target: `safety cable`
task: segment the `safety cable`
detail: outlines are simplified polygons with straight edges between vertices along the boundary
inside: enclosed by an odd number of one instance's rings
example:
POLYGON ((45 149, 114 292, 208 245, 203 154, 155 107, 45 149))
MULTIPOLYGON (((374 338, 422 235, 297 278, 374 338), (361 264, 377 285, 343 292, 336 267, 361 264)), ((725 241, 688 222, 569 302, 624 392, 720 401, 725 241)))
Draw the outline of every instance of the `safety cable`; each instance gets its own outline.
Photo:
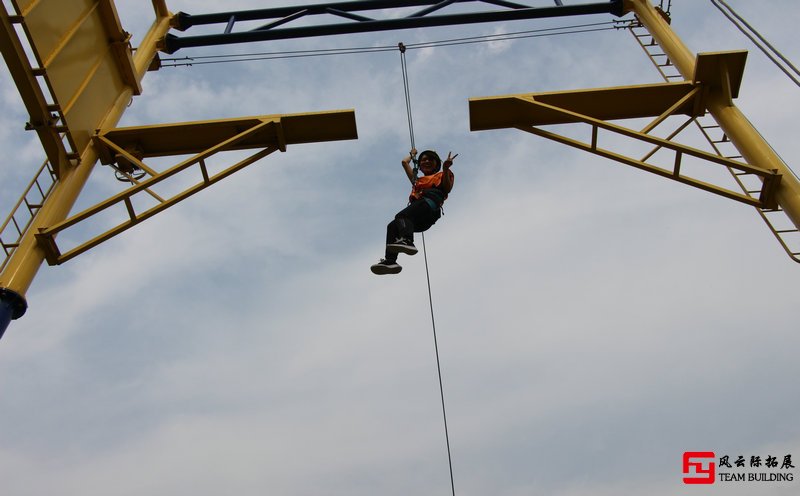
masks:
POLYGON ((357 47, 334 49, 328 49, 297 51, 269 52, 262 52, 239 54, 226 54, 206 56, 199 56, 171 58, 163 58, 161 67, 175 67, 224 63, 299 58, 369 53, 394 51, 397 47, 389 46, 380 46, 378 47, 357 47))
POLYGON ((800 71, 778 50, 771 44, 754 28, 728 4, 723 0, 711 0, 711 3, 735 26, 749 39, 788 77, 797 85, 800 86, 800 80, 795 75, 800 76, 800 71), (774 56, 776 56, 787 65, 785 66, 774 56), (794 74, 790 74, 790 69, 794 74), (766 47, 759 43, 762 42, 766 47))
POLYGON ((407 45, 408 49, 419 49, 432 47, 451 46, 478 43, 489 43, 493 42, 520 39, 552 36, 564 34, 574 34, 599 31, 611 30, 616 29, 619 25, 621 21, 604 21, 606 22, 589 23, 563 27, 545 28, 541 29, 507 33, 450 39, 416 43, 407 45), (593 28, 591 29, 581 29, 583 28, 593 28), (567 29, 571 31, 562 31, 567 29))
MULTIPOLYGON (((434 344, 443 418, 450 479, 452 496, 455 496, 455 490, 451 451, 442 376, 438 342, 436 330, 430 276, 424 232, 421 233, 424 259, 425 263, 426 277, 434 344)), ((403 43, 399 43, 398 46, 401 57, 401 67, 405 97, 410 140, 412 149, 415 148, 409 81, 407 65, 405 55, 406 47, 403 43)), ((412 156, 414 163, 414 177, 415 179, 418 166, 416 159, 412 156)))
MULTIPOLYGON (((406 46, 401 41, 398 45, 401 61, 401 69, 403 81, 406 107, 410 141, 412 150, 415 148, 415 142, 413 128, 413 121, 411 105, 410 92, 405 54, 406 50, 406 46)), ((416 157, 412 155, 412 159, 414 163, 414 170, 415 174, 414 177, 416 177, 417 165, 416 157)))
MULTIPOLYGON (((161 58, 161 67, 176 67, 250 61, 298 58, 384 52, 396 50, 398 46, 375 46, 371 47, 351 47, 345 48, 251 53, 177 57, 161 58)), ((487 43, 510 40, 602 31, 618 29, 620 21, 609 21, 607 22, 589 23, 558 27, 470 37, 422 42, 406 45, 408 50, 481 43, 487 43)))
POLYGON ((425 264, 427 285, 428 291, 434 344, 436 357, 437 371, 439 381, 441 402, 448 459, 449 472, 451 485, 452 496, 455 496, 454 478, 450 443, 445 402, 439 353, 438 340, 436 330, 430 278, 424 232, 421 233, 423 248, 423 252, 425 264))

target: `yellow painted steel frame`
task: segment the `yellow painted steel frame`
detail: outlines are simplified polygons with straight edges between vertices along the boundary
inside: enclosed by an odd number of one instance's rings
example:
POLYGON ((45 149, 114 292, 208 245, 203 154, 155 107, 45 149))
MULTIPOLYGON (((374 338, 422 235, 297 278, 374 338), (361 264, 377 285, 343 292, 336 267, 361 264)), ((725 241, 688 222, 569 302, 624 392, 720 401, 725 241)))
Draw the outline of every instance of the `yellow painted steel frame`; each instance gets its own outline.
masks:
MULTIPOLYGON (((180 163, 161 173, 155 172, 153 176, 100 203, 57 224, 39 231, 36 236, 46 253, 47 262, 51 265, 60 264, 77 256, 123 232, 141 222, 170 207, 262 158, 278 150, 278 146, 272 146, 264 149, 212 176, 208 172, 205 159, 219 151, 224 151, 226 143, 222 143, 218 149, 209 150, 180 163), (54 239, 57 234, 67 229, 91 218, 119 204, 125 204, 129 219, 97 236, 62 254, 54 239), (167 199, 153 192, 152 188, 195 165, 199 165, 203 181, 167 199), (146 192, 158 201, 157 205, 142 212, 137 212, 132 199, 136 194, 146 192)), ((236 138, 241 138, 258 129, 253 127, 236 138)), ((266 122, 261 125, 267 125, 272 123, 266 122)))
POLYGON ((686 80, 685 82, 634 87, 614 88, 470 99, 471 130, 515 128, 569 145, 763 209, 781 208, 796 227, 800 228, 800 181, 734 104, 732 100, 738 96, 746 55, 744 51, 722 52, 693 55, 672 30, 662 14, 647 0, 625 0, 625 9, 633 12, 686 80), (758 198, 684 176, 680 171, 682 155, 690 155, 756 176, 763 182, 758 198), (706 111, 712 115, 746 163, 680 145, 671 141, 681 130, 706 111), (642 159, 638 160, 600 148, 597 143, 598 128, 653 144, 657 147, 642 159), (586 143, 537 128, 541 125, 582 122, 592 126, 592 143, 586 143), (665 140, 647 134, 667 117, 679 113, 687 114, 691 118, 665 140), (662 147, 675 151, 675 160, 672 170, 656 167, 645 161, 662 147), (640 132, 608 123, 607 119, 635 118, 646 116, 657 117, 640 132), (672 90, 685 91, 680 88, 689 88, 683 95, 672 90))
POLYGON ((59 105, 51 100, 37 81, 37 75, 41 74, 41 69, 31 67, 21 40, 17 37, 14 25, 21 21, 18 16, 10 16, 4 4, 0 3, 0 49, 12 76, 19 90, 23 101, 30 116, 27 126, 37 132, 45 152, 57 175, 60 175, 68 164, 68 158, 78 159, 70 135, 62 137, 64 117, 59 105), (71 150, 66 150, 68 144, 71 150))
MULTIPOLYGON (((724 61, 717 69, 716 73, 713 77, 718 83, 712 85, 706 99, 707 109, 745 160, 750 164, 765 170, 773 170, 782 175, 782 179, 775 192, 776 201, 796 227, 800 228, 800 181, 743 114, 732 102, 734 88, 731 82, 731 74, 736 70, 724 61)), ((685 79, 692 80, 709 77, 702 74, 697 60, 670 27, 667 21, 658 12, 649 0, 626 0, 625 9, 634 12, 639 20, 646 28, 685 79)))
MULTIPOLYGON (((31 218, 22 229, 13 213, 10 219, 21 236, 14 242, 1 242, 8 255, 0 271, 0 291, 22 300, 43 261, 58 264, 76 256, 274 152, 292 144, 358 138, 353 110, 262 116, 127 128, 114 128, 133 97, 141 91, 141 80, 157 58, 157 44, 169 30, 171 17, 163 0, 151 0, 157 18, 135 53, 131 55, 130 36, 121 28, 113 0, 15 0, 16 16, 8 16, 3 8, 1 47, 11 61, 9 65, 34 123, 45 120, 40 136, 50 159, 46 164, 55 164, 57 179, 43 195, 43 203, 30 210, 31 218), (107 164, 122 163, 136 167, 152 177, 140 182, 129 174, 132 187, 72 217, 68 216, 98 159, 107 164), (123 206, 127 212, 127 220, 63 253, 56 244, 56 235, 115 206, 123 206), (165 198, 155 192, 154 188, 185 171, 199 169, 202 182, 165 198), (215 174, 210 174, 205 160, 218 152, 258 148, 256 152, 215 174), (142 158, 169 155, 193 155, 160 173, 144 163, 142 158), (22 25, 40 67, 32 68, 24 55, 13 22, 22 25), (70 154, 60 149, 62 133, 80 151, 76 164, 66 164, 70 154), (141 193, 156 199, 156 205, 143 211, 136 209, 141 193), (49 103, 35 77, 44 77, 53 103, 49 103), (58 110, 60 124, 49 121, 45 113, 58 110)), ((29 203, 27 190, 17 206, 29 203)), ((116 169, 126 175, 126 168, 116 165, 116 169)), ((31 184, 39 185, 40 172, 31 184)), ((17 319, 24 310, 12 316, 17 319)), ((0 229, 2 235, 8 221, 0 229)))
POLYGON ((775 192, 782 177, 774 172, 716 155, 671 141, 700 114, 703 86, 686 83, 662 83, 664 84, 524 95, 470 99, 471 130, 484 130, 511 127, 599 155, 742 203, 772 209, 775 205, 775 192), (743 193, 686 176, 681 169, 683 156, 690 156, 758 176, 763 181, 760 195, 757 199, 743 193), (599 147, 599 129, 649 144, 655 147, 640 160, 599 147), (542 129, 536 126, 563 123, 584 123, 591 126, 591 142, 584 142, 542 129), (666 108, 639 132, 595 117, 612 115, 616 118, 642 117, 644 112, 658 112, 666 108), (690 115, 688 119, 666 139, 647 134, 667 118, 679 111, 690 115), (672 169, 667 169, 645 162, 660 149, 672 150, 675 154, 672 169), (549 103, 554 102, 594 114, 589 115, 549 103))
POLYGON ((35 235, 46 251, 48 264, 60 264, 92 248, 278 150, 285 151, 288 144, 357 138, 354 111, 345 110, 303 114, 271 115, 245 118, 113 129, 100 133, 94 138, 103 163, 111 163, 115 157, 121 156, 151 176, 121 192, 57 224, 42 229, 35 235), (55 235, 115 207, 124 206, 128 219, 95 237, 84 242, 62 254, 55 242, 55 235), (154 188, 190 169, 198 167, 202 178, 200 182, 166 199, 155 192, 154 188), (206 160, 220 152, 240 150, 245 148, 261 148, 258 152, 213 175, 209 174, 206 160), (152 157, 194 153, 191 157, 161 172, 155 171, 127 149, 135 142, 142 156, 152 157), (156 200, 156 205, 141 212, 137 211, 133 202, 134 196, 146 193, 156 200))
POLYGON ((10 255, 18 248, 20 239, 30 226, 38 211, 42 206, 44 201, 50 194, 56 183, 57 177, 52 165, 48 159, 42 164, 32 180, 28 184, 23 193, 12 209, 11 213, 0 226, 0 243, 6 256, 0 264, 0 274, 10 259, 10 255), (11 234, 13 241, 4 238, 7 234, 11 234))
MULTIPOLYGON (((139 84, 157 52, 156 42, 169 31, 169 16, 164 0, 151 0, 157 17, 133 56, 125 33, 120 26, 112 0, 15 0, 18 14, 9 20, 13 23, 21 23, 30 40, 40 66, 33 72, 46 80, 54 95, 60 102, 58 109, 66 118, 63 124, 68 127, 56 131, 71 134, 80 156, 78 163, 67 167, 62 163, 58 180, 15 247, 0 275, 0 287, 24 296, 45 258, 45 251, 34 236, 39 231, 64 220, 73 206, 97 161, 97 151, 92 145, 91 137, 96 129, 109 129, 116 125, 132 98, 139 90, 139 84)), ((14 76, 21 93, 35 93, 38 82, 14 76)), ((16 36, 16 31, 6 31, 7 36, 16 36)))
MULTIPOLYGON (((800 264, 800 229, 794 226, 789 226, 785 223, 786 215, 781 208, 771 209, 755 208, 756 212, 776 239, 785 252, 794 261, 800 264)), ((628 30, 665 81, 668 82, 683 78, 646 28, 638 20, 629 24, 628 30)), ((695 124, 697 129, 717 155, 733 159, 741 159, 741 154, 737 151, 732 153, 731 148, 736 149, 715 121, 711 125, 707 119, 703 121, 696 119, 695 124)), ((729 169, 729 173, 742 191, 751 196, 758 191, 752 189, 755 184, 749 174, 729 169)), ((707 64, 704 69, 700 63, 700 53, 694 79, 702 81, 713 80, 713 73, 722 74, 720 70, 706 70, 714 66, 707 64)), ((739 62, 742 66, 738 74, 742 74, 746 52, 739 56, 739 62)), ((736 66, 736 59, 726 61, 727 67, 736 66)), ((731 84, 731 94, 737 93, 736 86, 731 84)), ((727 70, 729 74, 734 71, 727 70)))
MULTIPOLYGON (((517 129, 537 135, 617 161, 712 193, 750 205, 763 208, 775 208, 774 192, 782 177, 778 174, 739 162, 734 161, 668 140, 655 137, 620 126, 561 110, 566 114, 575 117, 592 126, 592 142, 586 143, 534 127, 515 126, 517 129), (762 179, 763 183, 759 198, 755 199, 748 195, 683 175, 681 169, 683 155, 692 156, 755 175, 762 179), (598 132, 599 128, 656 145, 654 149, 643 158, 639 160, 598 147, 598 132), (662 147, 675 151, 674 165, 671 170, 649 164, 645 161, 662 147)), ((681 125, 681 130, 691 123, 693 118, 681 125)), ((530 102, 536 105, 543 105, 536 102, 530 102)))

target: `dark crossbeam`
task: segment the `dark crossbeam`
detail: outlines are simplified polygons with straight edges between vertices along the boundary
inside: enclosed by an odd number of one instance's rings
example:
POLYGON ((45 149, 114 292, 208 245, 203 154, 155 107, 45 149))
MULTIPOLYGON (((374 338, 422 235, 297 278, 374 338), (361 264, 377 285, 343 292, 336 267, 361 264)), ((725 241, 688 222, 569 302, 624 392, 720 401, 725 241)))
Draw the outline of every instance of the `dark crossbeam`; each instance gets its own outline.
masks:
POLYGON ((602 2, 566 5, 560 0, 554 0, 554 5, 546 7, 531 7, 514 2, 499 0, 364 0, 299 6, 193 15, 181 12, 176 15, 174 23, 176 29, 184 31, 194 26, 219 24, 224 27, 223 33, 195 36, 177 36, 169 33, 164 40, 164 52, 173 53, 182 48, 344 34, 429 27, 579 15, 608 13, 620 16, 624 15, 623 0, 612 0, 602 2), (454 3, 482 3, 504 8, 504 10, 485 11, 469 13, 430 15, 442 8, 454 3), (326 14, 348 19, 353 22, 335 23, 309 26, 277 28, 302 17, 326 14), (406 17, 380 20, 353 13, 374 10, 394 10, 409 7, 426 7, 406 17), (233 27, 237 21, 272 21, 255 29, 233 33, 233 27))

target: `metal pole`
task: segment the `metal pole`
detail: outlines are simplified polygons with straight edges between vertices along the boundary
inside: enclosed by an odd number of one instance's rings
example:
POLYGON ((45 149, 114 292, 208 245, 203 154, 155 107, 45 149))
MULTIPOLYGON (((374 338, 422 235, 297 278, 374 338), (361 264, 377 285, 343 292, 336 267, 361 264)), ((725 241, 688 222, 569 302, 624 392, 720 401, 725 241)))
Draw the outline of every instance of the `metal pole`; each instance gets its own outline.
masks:
POLYGON ((0 288, 0 339, 2 337, 11 320, 21 317, 27 311, 27 304, 24 297, 13 291, 4 288, 0 288))
MULTIPOLYGON (((725 97, 722 91, 709 91, 706 100, 708 110, 748 164, 775 171, 782 175, 776 194, 777 201, 794 225, 800 229, 800 182, 791 170, 781 159, 739 109, 725 97)), ((648 0, 626 0, 626 9, 634 12, 640 21, 644 25, 686 80, 693 80, 695 72, 696 58, 670 27, 668 23, 648 0)))
MULTIPOLYGON (((25 295, 38 271, 45 259, 45 253, 36 240, 35 235, 40 229, 63 221, 68 215, 76 201, 98 159, 98 153, 91 144, 81 153, 81 163, 76 167, 64 169, 68 170, 55 185, 51 194, 22 238, 4 270, 0 275, 0 337, 11 320, 21 317, 26 307, 25 295)), ((159 16, 135 52, 133 60, 138 81, 142 79, 157 51, 157 42, 169 31, 169 16, 159 16)), ((133 95, 133 89, 129 87, 122 92, 102 123, 97 127, 104 128, 114 127, 125 111, 133 95)), ((153 2, 155 8, 164 2, 157 0, 153 2)))

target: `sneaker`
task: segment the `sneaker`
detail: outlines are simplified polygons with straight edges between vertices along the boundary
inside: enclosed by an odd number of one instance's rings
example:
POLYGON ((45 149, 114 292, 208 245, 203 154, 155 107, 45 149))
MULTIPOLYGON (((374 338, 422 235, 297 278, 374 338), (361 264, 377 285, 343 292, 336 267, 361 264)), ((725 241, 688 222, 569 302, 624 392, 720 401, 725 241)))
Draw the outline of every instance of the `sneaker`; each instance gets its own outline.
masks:
POLYGON ((387 250, 394 253, 403 253, 409 255, 413 255, 417 253, 418 249, 414 246, 413 242, 405 238, 398 238, 395 242, 387 245, 387 250))
POLYGON ((395 274, 399 273, 402 269, 402 267, 394 261, 389 261, 382 258, 379 262, 371 266, 371 271, 376 274, 381 275, 391 274, 395 274))

